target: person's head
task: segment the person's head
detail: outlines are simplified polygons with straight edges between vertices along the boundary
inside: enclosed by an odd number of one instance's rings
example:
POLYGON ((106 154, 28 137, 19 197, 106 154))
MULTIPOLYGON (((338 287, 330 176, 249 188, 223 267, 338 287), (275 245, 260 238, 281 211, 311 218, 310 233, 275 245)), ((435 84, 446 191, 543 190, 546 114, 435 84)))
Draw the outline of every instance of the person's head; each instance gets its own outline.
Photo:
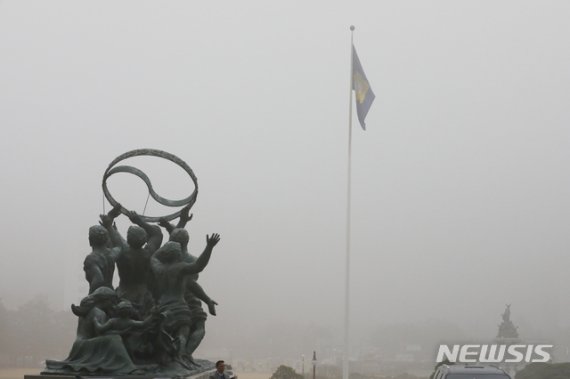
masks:
POLYGON ((223 373, 225 369, 225 362, 222 360, 220 360, 216 362, 216 370, 221 373, 223 373))
POLYGON ((180 244, 176 242, 170 241, 165 243, 162 247, 157 250, 155 254, 157 259, 164 263, 173 263, 181 261, 182 257, 182 252, 180 244))
POLYGON ((170 241, 177 242, 181 245, 182 248, 186 248, 188 244, 189 240, 189 236, 187 230, 186 230, 182 228, 177 228, 172 231, 172 232, 169 239, 170 241))
POLYGON ((127 232, 127 241, 129 245, 133 248, 141 248, 147 241, 147 233, 141 226, 130 226, 127 232))
POLYGON ((90 246, 95 247, 101 247, 106 246, 109 240, 109 236, 107 230, 103 226, 99 225, 94 225, 89 228, 89 240, 90 246))
POLYGON ((106 287, 100 287, 94 291, 90 296, 93 297, 94 302, 96 306, 104 310, 109 310, 117 303, 118 297, 116 293, 113 289, 106 287))
POLYGON ((89 295, 82 299, 79 306, 72 305, 72 310, 74 314, 81 317, 86 315, 95 307, 100 308, 105 311, 109 310, 118 300, 116 293, 113 289, 106 287, 99 287, 89 295))
POLYGON ((121 300, 114 308, 115 313, 120 317, 129 318, 135 318, 137 314, 137 313, 131 302, 127 300, 121 300))

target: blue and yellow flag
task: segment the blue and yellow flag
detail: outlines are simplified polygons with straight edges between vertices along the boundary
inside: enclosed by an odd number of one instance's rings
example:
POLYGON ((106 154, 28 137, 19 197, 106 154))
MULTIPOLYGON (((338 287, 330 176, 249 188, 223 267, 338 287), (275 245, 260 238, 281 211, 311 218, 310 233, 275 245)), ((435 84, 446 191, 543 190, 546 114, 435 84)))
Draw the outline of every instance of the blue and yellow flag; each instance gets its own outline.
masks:
POLYGON ((366 130, 365 123, 365 118, 375 98, 375 95, 372 90, 364 72, 353 44, 352 49, 352 88, 355 93, 357 113, 358 119, 363 130, 366 130))

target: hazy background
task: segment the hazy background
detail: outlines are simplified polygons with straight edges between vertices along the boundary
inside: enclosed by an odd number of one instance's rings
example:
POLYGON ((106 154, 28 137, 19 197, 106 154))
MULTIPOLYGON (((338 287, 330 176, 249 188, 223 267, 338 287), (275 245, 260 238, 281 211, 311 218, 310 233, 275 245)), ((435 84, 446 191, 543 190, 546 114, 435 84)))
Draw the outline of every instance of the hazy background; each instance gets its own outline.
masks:
MULTIPOLYGON (((512 316, 522 335, 547 338, 570 324, 569 283, 569 202, 570 3, 566 1, 448 1, 126 2, 53 2, 0 1, 0 143, 2 259, 0 266, 0 299, 13 310, 40 293, 58 311, 79 300, 83 258, 89 251, 87 231, 102 211, 101 177, 108 163, 119 154, 135 148, 150 147, 166 150, 184 159, 198 175, 200 191, 190 226, 191 250, 197 254, 205 247, 205 233, 218 232, 222 238, 199 282, 219 304, 219 315, 206 324, 217 345, 206 339, 202 349, 219 349, 220 336, 245 351, 251 343, 271 347, 271 334, 306 328, 325 331, 340 340, 343 316, 347 130, 351 24, 356 25, 355 45, 376 97, 363 132, 355 121, 353 139, 352 321, 355 345, 368 339, 371 331, 397 325, 455 324, 470 336, 493 339, 505 303, 512 303, 512 316)), ((191 189, 182 173, 168 165, 141 159, 136 166, 148 172, 160 195, 173 198, 186 197, 191 189)), ((142 213, 147 188, 135 178, 119 175, 110 182, 117 199, 142 213)))

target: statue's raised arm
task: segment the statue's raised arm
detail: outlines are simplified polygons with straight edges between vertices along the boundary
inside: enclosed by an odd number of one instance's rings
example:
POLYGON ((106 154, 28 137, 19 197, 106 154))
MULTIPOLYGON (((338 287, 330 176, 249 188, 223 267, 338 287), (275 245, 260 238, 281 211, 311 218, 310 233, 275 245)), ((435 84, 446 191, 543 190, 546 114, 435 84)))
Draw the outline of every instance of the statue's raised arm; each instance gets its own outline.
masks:
POLYGON ((206 236, 207 245, 203 252, 194 263, 184 263, 184 266, 180 273, 185 276, 198 273, 204 270, 208 263, 214 247, 216 246, 220 239, 220 234, 214 233, 210 236, 206 236))
POLYGON ((170 235, 176 229, 183 229, 189 221, 191 221, 193 217, 193 214, 189 214, 190 208, 191 210, 192 205, 188 205, 181 210, 178 223, 176 226, 169 222, 164 218, 160 218, 158 224, 167 230, 170 235))
POLYGON ((176 228, 185 228, 186 224, 193 219, 193 214, 189 214, 189 212, 193 204, 189 204, 181 210, 181 211, 178 224, 177 224, 176 228))
POLYGON ((167 230, 167 231, 170 235, 172 232, 176 227, 165 219, 166 218, 161 218, 158 223, 160 226, 167 230))
POLYGON ((119 249, 119 250, 124 249, 128 247, 126 240, 122 237, 118 230, 114 221, 121 213, 121 204, 118 204, 113 207, 113 209, 106 214, 100 214, 100 223, 108 232, 111 243, 114 250, 119 249))

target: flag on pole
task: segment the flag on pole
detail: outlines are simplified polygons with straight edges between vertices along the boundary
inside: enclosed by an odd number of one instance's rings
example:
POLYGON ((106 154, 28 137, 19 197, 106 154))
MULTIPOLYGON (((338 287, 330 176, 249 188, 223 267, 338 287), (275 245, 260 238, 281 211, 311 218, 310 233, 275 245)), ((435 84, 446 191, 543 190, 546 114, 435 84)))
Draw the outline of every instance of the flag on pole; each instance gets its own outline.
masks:
POLYGON ((375 95, 372 90, 364 72, 354 46, 353 44, 352 49, 352 88, 355 93, 357 113, 358 119, 363 130, 366 130, 365 123, 365 118, 375 98, 375 95))

